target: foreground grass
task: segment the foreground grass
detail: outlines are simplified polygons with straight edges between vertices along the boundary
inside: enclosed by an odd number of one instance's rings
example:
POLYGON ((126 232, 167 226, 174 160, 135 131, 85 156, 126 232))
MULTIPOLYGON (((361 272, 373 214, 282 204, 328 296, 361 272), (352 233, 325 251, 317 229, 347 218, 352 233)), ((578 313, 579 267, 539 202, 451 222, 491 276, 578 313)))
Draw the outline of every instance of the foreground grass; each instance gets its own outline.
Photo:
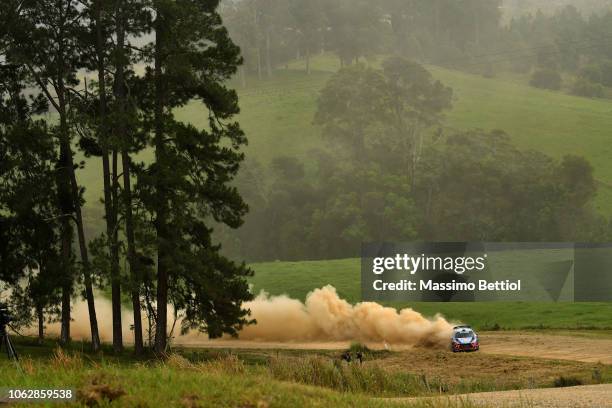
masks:
POLYGON ((22 377, 13 373, 6 367, 2 367, 4 386, 24 388, 71 388, 77 391, 78 402, 74 405, 109 405, 112 401, 114 406, 165 407, 179 406, 190 407, 244 407, 331 406, 383 406, 379 403, 364 396, 344 394, 328 390, 277 381, 251 373, 230 373, 212 370, 211 365, 200 365, 197 371, 174 367, 164 364, 122 366, 109 363, 104 363, 87 366, 73 363, 63 366, 59 363, 42 364, 25 361, 27 375, 22 377))
MULTIPOLYGON (((570 329, 574 330, 603 329, 612 329, 612 303, 536 303, 532 302, 494 303, 432 303, 415 302, 411 303, 393 303, 388 305, 400 308, 410 307, 430 317, 438 313, 453 321, 468 323, 481 330, 553 329, 570 329)), ((294 298, 304 300, 307 294, 314 289, 329 285, 336 287, 340 296, 353 303, 360 301, 360 259, 346 259, 342 260, 291 262, 274 262, 253 264, 255 275, 251 280, 255 293, 264 290, 273 295, 286 294, 294 298)))
MULTIPOLYGON (((387 397, 423 397, 486 391, 612 382, 612 367, 593 364, 473 354, 454 354, 447 351, 423 349, 404 352, 372 351, 365 349, 365 363, 349 365, 340 361, 336 352, 284 350, 178 350, 163 362, 150 355, 134 360, 129 351, 113 356, 106 345, 101 353, 94 354, 78 350, 80 345, 75 343, 66 350, 56 349, 52 341, 37 346, 33 340, 19 338, 16 345, 22 353, 23 376, 7 360, 0 360, 0 387, 27 389, 71 388, 78 395, 74 406, 117 406, 222 407, 349 406, 387 406, 396 404, 379 398, 387 397)), ((426 407, 471 407, 470 403, 433 400, 413 401, 403 406, 426 407)))
MULTIPOLYGON (((105 358, 98 355, 56 349, 47 357, 24 357, 21 362, 24 374, 19 373, 9 361, 0 361, 1 387, 17 389, 73 389, 77 401, 63 405, 76 406, 177 407, 302 407, 326 406, 348 407, 363 406, 374 407, 393 406, 397 404, 370 397, 373 390, 382 395, 410 395, 411 384, 400 384, 398 376, 376 369, 341 368, 331 375, 350 382, 350 388, 331 381, 322 371, 312 373, 313 377, 294 377, 303 365, 285 366, 285 360, 277 359, 269 365, 250 365, 234 355, 226 355, 202 361, 191 361, 178 354, 171 355, 167 360, 128 361, 125 355, 115 358, 105 358), (375 370, 379 374, 374 378, 369 374, 375 370), (280 371, 292 375, 287 379, 280 371)), ((457 407, 455 402, 424 401, 401 405, 413 407, 457 407)), ((470 408, 471 404, 459 406, 470 408)))

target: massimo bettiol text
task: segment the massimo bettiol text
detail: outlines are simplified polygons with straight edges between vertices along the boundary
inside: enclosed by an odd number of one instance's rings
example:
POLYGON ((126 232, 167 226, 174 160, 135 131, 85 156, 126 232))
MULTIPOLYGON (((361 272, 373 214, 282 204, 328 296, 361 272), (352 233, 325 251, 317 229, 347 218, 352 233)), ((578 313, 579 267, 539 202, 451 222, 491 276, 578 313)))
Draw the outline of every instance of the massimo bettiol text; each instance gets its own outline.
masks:
POLYGON ((384 243, 362 244, 361 265, 362 301, 420 301, 443 302, 507 301, 548 301, 552 302, 595 301, 610 301, 612 290, 612 244, 544 243, 433 242, 427 243, 384 243))

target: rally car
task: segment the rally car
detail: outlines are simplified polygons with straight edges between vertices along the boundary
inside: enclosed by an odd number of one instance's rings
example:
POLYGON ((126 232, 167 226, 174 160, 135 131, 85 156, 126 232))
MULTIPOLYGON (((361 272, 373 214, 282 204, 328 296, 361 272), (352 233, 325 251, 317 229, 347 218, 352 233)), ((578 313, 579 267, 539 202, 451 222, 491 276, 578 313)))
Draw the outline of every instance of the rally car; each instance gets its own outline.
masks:
POLYGON ((475 351, 479 350, 479 343, 478 336, 470 326, 464 325, 459 326, 455 326, 453 329, 453 334, 451 340, 451 349, 453 352, 468 351, 475 351))

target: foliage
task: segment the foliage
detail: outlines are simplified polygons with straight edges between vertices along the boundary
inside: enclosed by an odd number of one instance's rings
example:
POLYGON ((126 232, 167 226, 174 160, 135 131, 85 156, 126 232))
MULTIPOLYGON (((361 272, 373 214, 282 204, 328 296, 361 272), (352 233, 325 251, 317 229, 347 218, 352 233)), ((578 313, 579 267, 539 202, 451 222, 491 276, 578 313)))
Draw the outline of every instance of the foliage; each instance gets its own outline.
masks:
POLYGON ((518 150, 511 145, 506 134, 500 131, 488 133, 473 131, 449 136, 433 147, 424 156, 421 172, 424 176, 418 182, 416 202, 422 211, 421 237, 428 240, 475 241, 547 241, 551 242, 596 239, 591 233, 604 232, 598 229, 600 221, 591 212, 587 204, 594 198, 596 187, 590 164, 583 158, 568 155, 558 163, 541 153, 518 150), (520 224, 515 222, 517 216, 523 220, 520 224))
POLYGON ((579 378, 573 377, 564 376, 560 376, 554 380, 554 387, 570 387, 582 385, 584 383, 579 378))
POLYGON ((571 155, 559 161, 534 151, 517 149, 504 132, 464 131, 443 133, 436 126, 442 122, 444 110, 449 109, 451 90, 432 78, 426 70, 417 64, 395 58, 383 63, 383 71, 359 65, 344 68, 332 77, 320 97, 315 122, 321 125, 327 149, 311 150, 308 163, 288 157, 279 157, 266 166, 252 160, 246 163, 244 177, 237 180, 239 188, 252 207, 245 226, 237 232, 221 231, 228 253, 244 255, 249 261, 270 260, 333 259, 356 256, 362 241, 407 241, 417 239, 511 241, 601 239, 607 234, 607 222, 593 212, 590 205, 597 189, 590 163, 571 155), (517 212, 531 221, 517 224, 514 218, 517 212), (264 241, 258 239, 264 231, 268 238, 264 241))
POLYGON ((24 95, 24 71, 16 67, 5 67, 0 73, 0 232, 2 234, 0 256, 0 280, 11 284, 11 302, 19 323, 28 323, 32 318, 31 314, 34 310, 39 320, 43 320, 43 310, 50 312, 50 316, 55 316, 58 300, 58 287, 71 275, 67 272, 73 267, 71 259, 61 259, 59 242, 59 221, 62 217, 57 208, 56 172, 55 163, 57 145, 52 133, 45 122, 34 117, 46 110, 46 103, 42 97, 34 95, 28 98, 24 95))
POLYGON ((592 98, 600 98, 604 96, 604 91, 603 86, 599 84, 591 81, 585 78, 577 78, 571 88, 571 93, 577 96, 587 97, 592 98))
POLYGON ((231 41, 218 13, 218 1, 205 2, 193 1, 181 3, 164 0, 153 3, 156 16, 152 24, 156 34, 155 41, 149 45, 146 57, 153 62, 138 83, 138 106, 142 115, 142 126, 150 146, 155 152, 155 160, 138 171, 137 195, 153 222, 157 239, 155 247, 157 257, 156 302, 156 348, 159 353, 166 351, 167 304, 172 303, 176 311, 184 313, 182 330, 195 329, 205 331, 212 337, 219 337, 225 333, 233 334, 248 322, 249 311, 242 309, 242 302, 252 299, 245 278, 253 273, 244 265, 232 262, 221 255, 219 245, 214 244, 211 237, 213 220, 234 229, 240 226, 247 208, 236 188, 230 184, 236 175, 244 155, 240 150, 247 140, 239 124, 232 119, 239 111, 237 94, 224 83, 234 74, 241 61, 238 47, 231 41), (193 100, 200 101, 208 119, 206 129, 200 129, 175 119, 171 112, 193 100))
POLYGON ((530 81, 530 85, 537 88, 547 89, 554 90, 560 90, 562 83, 562 79, 560 74, 556 71, 552 69, 538 69, 533 73, 530 81))
POLYGON ((62 290, 62 344, 69 341, 71 291, 78 282, 73 272, 72 221, 76 228, 84 286, 89 309, 93 348, 100 348, 88 251, 93 248, 97 282, 102 286, 110 276, 113 301, 114 351, 121 351, 121 285, 129 287, 137 326, 143 299, 157 329, 158 351, 165 352, 168 302, 184 316, 182 329, 206 330, 212 338, 234 333, 248 321, 249 311, 242 308, 242 302, 251 298, 245 278, 253 274, 246 266, 224 258, 211 236, 214 221, 237 229, 248 209, 232 182, 244 157, 240 147, 246 144, 246 137, 233 117, 239 112, 237 94, 225 85, 242 61, 238 47, 231 41, 218 13, 219 1, 130 1, 42 1, 30 2, 9 1, 0 11, 3 28, 0 46, 2 110, 0 224, 2 237, 12 235, 16 240, 2 245, 2 279, 14 285, 13 296, 22 300, 24 320, 33 306, 40 318, 44 308, 58 305, 57 291, 62 290), (88 248, 82 212, 83 188, 78 184, 75 146, 88 158, 102 158, 103 170, 96 180, 103 180, 106 232, 88 248), (173 118, 172 110, 197 99, 209 126, 201 130, 173 118), (133 163, 131 156, 147 147, 155 149, 156 159, 153 163, 133 163), (28 291, 19 291, 16 284, 24 270, 39 271, 40 279, 30 273, 28 291), (53 106, 58 121, 38 121, 31 118, 45 111, 45 102, 53 106), (121 280, 120 256, 128 258, 131 274, 130 279, 121 280), (142 34, 155 31, 155 40, 147 45, 132 46, 142 34), (26 103, 25 95, 35 86, 44 95, 26 103), (136 74, 137 64, 148 63, 144 73, 136 74), (151 293, 155 289, 157 309, 153 310, 151 293), (5 74, 15 68, 20 76, 12 78, 5 74), (133 195, 129 190, 133 178, 137 181, 133 195), (119 180, 119 156, 124 180, 119 180), (127 249, 124 253, 121 239, 127 240, 127 249), (151 268, 156 270, 157 278, 152 280, 151 268), (97 82, 86 81, 97 73, 97 82), (85 72, 84 80, 76 73, 85 72))

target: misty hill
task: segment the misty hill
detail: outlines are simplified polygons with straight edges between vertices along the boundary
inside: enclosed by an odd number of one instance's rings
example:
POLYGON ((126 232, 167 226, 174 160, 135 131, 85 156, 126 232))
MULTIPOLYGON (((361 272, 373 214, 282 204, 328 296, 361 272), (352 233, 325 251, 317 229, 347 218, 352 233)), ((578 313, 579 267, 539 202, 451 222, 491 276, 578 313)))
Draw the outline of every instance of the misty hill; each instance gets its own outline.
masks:
MULTIPOLYGON (((542 90, 531 87, 524 78, 506 77, 490 78, 432 66, 427 66, 435 77, 454 90, 453 108, 447 116, 445 126, 449 129, 500 129, 506 131, 518 147, 538 150, 557 158, 570 153, 585 156, 592 164, 600 187, 595 205, 603 215, 612 214, 612 164, 609 159, 612 154, 612 146, 609 142, 609 133, 612 128, 612 100, 583 98, 554 91, 542 90)), ((249 145, 246 149, 247 160, 254 160, 264 164, 281 155, 299 158, 308 162, 310 150, 326 147, 319 128, 312 124, 319 92, 333 73, 340 68, 336 57, 320 55, 311 62, 312 72, 308 76, 301 61, 294 62, 276 71, 271 79, 248 78, 244 87, 237 79, 234 85, 239 92, 241 112, 239 120, 249 139, 249 145)), ((102 231, 101 206, 102 186, 99 176, 101 167, 100 159, 88 160, 85 169, 78 173, 79 183, 86 187, 86 224, 94 231, 102 231)), ((193 103, 176 112, 179 119, 186 120, 197 126, 205 126, 207 118, 199 103, 193 103)), ((140 157, 146 161, 148 154, 144 153, 140 157)))

